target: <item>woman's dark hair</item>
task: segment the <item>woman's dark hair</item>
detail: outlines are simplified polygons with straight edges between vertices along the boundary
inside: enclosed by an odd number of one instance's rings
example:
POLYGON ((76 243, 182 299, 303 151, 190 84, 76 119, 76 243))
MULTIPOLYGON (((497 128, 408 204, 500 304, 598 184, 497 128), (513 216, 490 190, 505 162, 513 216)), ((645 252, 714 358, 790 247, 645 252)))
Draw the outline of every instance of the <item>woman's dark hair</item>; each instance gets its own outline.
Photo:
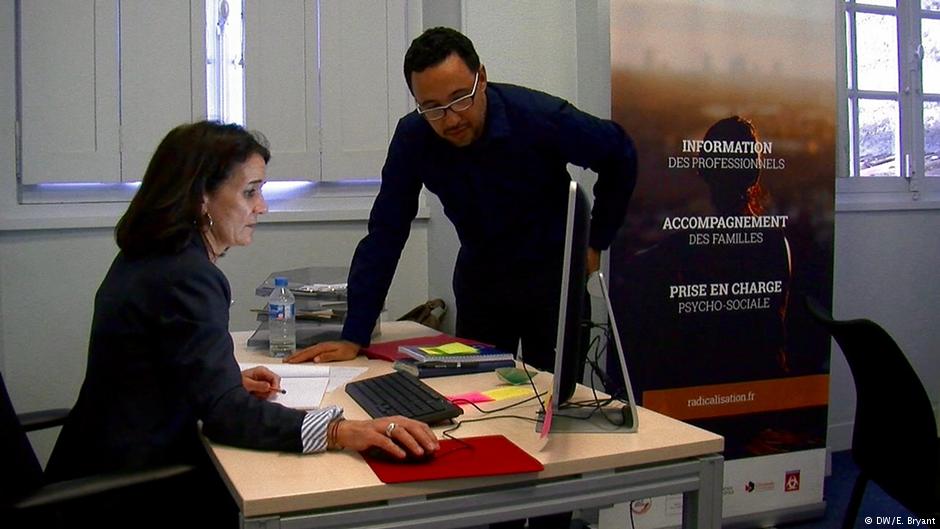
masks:
POLYGON ((202 214, 203 196, 213 194, 230 175, 233 167, 246 161, 251 154, 259 154, 267 164, 271 156, 266 141, 260 134, 247 131, 239 125, 205 121, 181 125, 169 132, 159 144, 150 161, 139 189, 115 229, 116 241, 121 250, 130 257, 161 253, 176 253, 186 246, 194 234, 198 233, 208 221, 202 214))
MULTIPOLYGON (((700 152, 698 156, 703 159, 703 166, 698 171, 711 190, 712 200, 721 213, 738 213, 747 212, 757 216, 764 212, 767 195, 760 183, 760 167, 761 155, 757 152, 728 153, 720 152, 700 152), (704 162, 718 162, 720 158, 737 159, 731 168, 712 167, 713 164, 704 162)), ((760 141, 756 128, 750 121, 735 115, 718 121, 709 128, 702 140, 709 142, 745 142, 756 143, 760 141)))
POLYGON ((437 27, 429 29, 413 40, 404 58, 404 78, 413 95, 411 75, 414 72, 420 72, 430 67, 440 64, 452 54, 457 53, 472 72, 476 72, 480 66, 479 58, 470 39, 454 29, 443 27, 437 27))

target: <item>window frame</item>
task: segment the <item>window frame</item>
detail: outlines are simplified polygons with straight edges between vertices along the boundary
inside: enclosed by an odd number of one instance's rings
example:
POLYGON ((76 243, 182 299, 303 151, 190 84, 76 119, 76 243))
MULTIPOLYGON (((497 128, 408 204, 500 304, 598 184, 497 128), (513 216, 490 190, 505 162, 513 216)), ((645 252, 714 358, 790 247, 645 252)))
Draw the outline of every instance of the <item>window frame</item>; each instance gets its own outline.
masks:
MULTIPOLYGON (((111 228, 123 213, 136 188, 133 184, 124 183, 112 185, 66 185, 52 191, 31 186, 22 186, 19 176, 22 158, 19 152, 20 123, 17 117, 19 102, 16 98, 20 76, 17 64, 18 29, 16 25, 18 1, 0 5, 0 36, 10 45, 0 50, 0 66, 14 74, 0 86, 0 116, 9 115, 9 128, 0 132, 0 140, 7 139, 0 147, 0 160, 9 160, 8 171, 0 175, 0 230, 17 230, 79 228, 111 228)), ((380 165, 374 175, 351 175, 351 179, 321 178, 307 185, 273 191, 267 221, 282 222, 355 221, 367 220, 380 186, 380 165)), ((392 28, 388 31, 400 31, 393 48, 388 50, 388 75, 397 74, 395 88, 401 85, 403 93, 392 96, 401 102, 388 114, 389 140, 399 117, 414 108, 400 73, 400 62, 404 52, 404 46, 422 30, 422 2, 415 0, 395 0, 382 7, 387 11, 393 11, 394 21, 402 29, 392 28)), ((428 208, 422 195, 418 216, 425 219, 428 215, 428 208)), ((199 0, 202 12, 211 0, 199 0)), ((208 94, 202 94, 203 105, 207 104, 208 94)))
POLYGON ((921 18, 940 19, 940 11, 924 15, 918 2, 898 2, 895 7, 873 5, 857 0, 836 0, 837 107, 839 149, 836 162, 836 210, 940 209, 940 177, 924 176, 924 152, 923 105, 925 101, 940 101, 940 94, 926 95, 922 91, 921 34, 921 18), (862 90, 857 87, 856 16, 859 12, 894 16, 896 21, 897 38, 898 92, 862 90), (896 100, 898 104, 898 164, 900 176, 859 176, 859 160, 852 155, 858 151, 858 100, 896 100), (849 87, 849 77, 856 81, 849 87))

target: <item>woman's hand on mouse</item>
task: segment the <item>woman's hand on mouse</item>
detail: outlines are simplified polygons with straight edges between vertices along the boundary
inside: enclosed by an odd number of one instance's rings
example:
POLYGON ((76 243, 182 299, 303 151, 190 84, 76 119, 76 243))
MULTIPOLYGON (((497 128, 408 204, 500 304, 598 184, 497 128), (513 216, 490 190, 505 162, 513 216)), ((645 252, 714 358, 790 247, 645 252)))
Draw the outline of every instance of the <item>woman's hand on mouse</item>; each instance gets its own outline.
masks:
POLYGON ((439 447, 438 440, 427 424, 400 416, 391 416, 367 421, 347 420, 337 424, 336 439, 341 446, 351 450, 362 451, 372 447, 377 447, 399 458, 405 458, 408 454, 405 450, 416 456, 420 456, 437 451, 439 447))

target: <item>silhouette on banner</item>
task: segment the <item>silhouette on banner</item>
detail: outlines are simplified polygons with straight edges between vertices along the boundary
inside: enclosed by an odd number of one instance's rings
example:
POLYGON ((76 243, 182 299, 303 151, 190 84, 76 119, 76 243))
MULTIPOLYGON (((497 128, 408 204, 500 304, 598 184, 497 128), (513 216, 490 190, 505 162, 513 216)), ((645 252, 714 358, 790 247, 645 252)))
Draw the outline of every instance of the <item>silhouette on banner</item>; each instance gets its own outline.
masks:
MULTIPOLYGON (((761 182, 765 165, 758 131, 752 122, 735 115, 712 123, 702 138, 695 162, 690 163, 708 191, 709 211, 688 215, 670 213, 661 217, 662 240, 617 262, 618 317, 636 392, 648 400, 651 391, 693 387, 742 388, 736 384, 777 379, 824 370, 802 365, 793 370, 789 351, 788 324, 795 263, 787 233, 787 216, 769 214, 772 198, 761 182)), ((821 415, 825 426, 825 408, 765 413, 758 407, 751 413, 736 412, 732 418, 719 413, 693 422, 727 436, 726 457, 733 458, 811 448, 824 443, 824 432, 802 429, 808 414, 821 415)), ((608 361, 608 373, 618 372, 608 361)))

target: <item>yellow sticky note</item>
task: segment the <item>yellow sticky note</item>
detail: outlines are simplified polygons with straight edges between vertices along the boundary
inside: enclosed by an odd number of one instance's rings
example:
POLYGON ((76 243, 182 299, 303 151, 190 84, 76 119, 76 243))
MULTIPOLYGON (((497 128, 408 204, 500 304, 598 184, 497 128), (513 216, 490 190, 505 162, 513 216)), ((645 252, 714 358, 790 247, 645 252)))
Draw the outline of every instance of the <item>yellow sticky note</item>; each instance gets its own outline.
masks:
POLYGON ((503 387, 481 392, 494 400, 501 400, 513 398, 521 398, 533 396, 533 390, 529 387, 503 387))
POLYGON ((435 347, 425 347, 420 349, 428 354, 435 355, 471 354, 475 354, 477 350, 469 345, 457 342, 446 344, 435 347))

